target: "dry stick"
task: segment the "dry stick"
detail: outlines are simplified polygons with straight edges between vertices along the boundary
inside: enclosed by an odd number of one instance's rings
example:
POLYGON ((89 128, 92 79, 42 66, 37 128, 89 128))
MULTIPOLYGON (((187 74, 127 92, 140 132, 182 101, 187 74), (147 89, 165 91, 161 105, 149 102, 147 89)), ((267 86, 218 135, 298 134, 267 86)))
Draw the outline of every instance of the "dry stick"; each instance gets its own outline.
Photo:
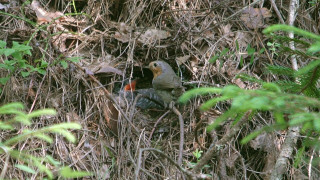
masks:
POLYGON ((140 148, 138 159, 137 168, 135 172, 135 178, 136 180, 138 179, 138 175, 140 170, 141 164, 142 155, 143 151, 152 151, 156 152, 168 160, 182 172, 190 179, 201 179, 210 178, 205 175, 201 174, 196 174, 183 168, 178 164, 171 158, 168 155, 157 149, 151 148, 142 148, 141 150, 140 148))
POLYGON ((6 157, 3 169, 0 175, 0 179, 4 179, 8 166, 9 162, 10 154, 9 156, 10 152, 9 153, 7 149, 4 149, 6 152, 7 157, 6 157))
POLYGON ((204 120, 205 119, 200 120, 196 125, 196 127, 194 131, 194 136, 195 140, 202 149, 207 150, 207 148, 203 146, 200 142, 198 138, 198 131, 204 120))
POLYGON ((29 115, 31 113, 35 105, 38 95, 39 94, 44 81, 46 77, 46 75, 43 76, 45 77, 43 77, 41 82, 39 86, 38 85, 38 90, 37 91, 33 102, 31 107, 29 111, 29 115))
MULTIPOLYGON (((289 159, 291 158, 294 146, 296 145, 297 140, 300 133, 300 127, 298 126, 296 127, 289 127, 288 130, 287 136, 283 145, 279 156, 277 160, 271 175, 271 180, 275 180, 282 179, 283 174, 287 172, 287 164, 289 163, 289 159)), ((293 26, 295 19, 295 15, 298 4, 299 3, 295 0, 291 0, 290 2, 289 11, 289 26, 293 26)), ((292 55, 291 58, 292 67, 294 70, 298 70, 297 60, 296 59, 295 55, 292 55)), ((289 47, 293 50, 295 50, 295 46, 293 41, 289 41, 289 47)), ((289 32, 289 38, 293 39, 295 37, 294 36, 293 32, 289 32)))
MULTIPOLYGON (((129 144, 130 141, 128 136, 127 139, 128 137, 127 144, 127 150, 128 156, 131 161, 136 168, 137 166, 137 165, 134 160, 130 152, 131 151, 130 146, 130 142, 129 144)), ((157 179, 155 177, 151 175, 148 171, 143 168, 140 169, 145 173, 152 179, 157 179)))
POLYGON ((183 118, 181 114, 175 106, 173 106, 172 109, 173 112, 177 115, 179 119, 180 129, 180 137, 179 150, 178 161, 178 165, 180 165, 181 167, 182 163, 183 148, 184 140, 184 123, 183 118))
POLYGON ((241 120, 235 125, 231 128, 230 133, 225 135, 217 142, 213 144, 211 144, 209 149, 208 150, 201 159, 192 170, 195 173, 199 173, 203 167, 204 166, 216 155, 220 148, 220 147, 225 145, 231 140, 234 135, 236 135, 241 128, 243 124, 247 121, 248 115, 249 117, 250 112, 247 112, 245 116, 243 116, 241 120))
POLYGON ((277 15, 279 19, 282 24, 286 24, 285 23, 281 15, 281 14, 278 9, 274 1, 275 0, 270 0, 271 4, 277 15))
MULTIPOLYGON (((270 56, 268 51, 265 51, 268 58, 271 64, 274 65, 274 64, 271 57, 270 56)), ((261 39, 258 33, 257 32, 257 36, 260 42, 264 49, 267 49, 261 39)))
POLYGON ((148 140, 150 141, 155 130, 158 124, 170 111, 165 112, 159 119, 158 119, 154 125, 152 130, 149 136, 149 139, 148 140))

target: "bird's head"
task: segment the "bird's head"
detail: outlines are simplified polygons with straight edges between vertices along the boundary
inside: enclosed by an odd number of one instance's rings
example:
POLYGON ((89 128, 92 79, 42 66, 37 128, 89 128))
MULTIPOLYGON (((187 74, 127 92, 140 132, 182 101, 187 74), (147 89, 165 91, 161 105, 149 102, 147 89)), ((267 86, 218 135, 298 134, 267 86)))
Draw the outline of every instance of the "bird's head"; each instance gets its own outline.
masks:
POLYGON ((149 68, 153 73, 153 78, 155 78, 162 74, 163 72, 163 66, 161 61, 154 61, 149 64, 149 68))

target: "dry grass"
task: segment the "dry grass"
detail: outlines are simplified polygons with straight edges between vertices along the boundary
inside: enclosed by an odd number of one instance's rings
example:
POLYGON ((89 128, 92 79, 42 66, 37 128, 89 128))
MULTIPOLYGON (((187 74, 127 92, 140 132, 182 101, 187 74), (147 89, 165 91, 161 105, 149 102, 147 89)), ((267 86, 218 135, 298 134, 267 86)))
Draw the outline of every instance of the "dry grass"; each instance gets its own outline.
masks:
MULTIPOLYGON (((73 132, 79 140, 77 144, 69 144, 59 136, 55 137, 55 144, 48 144, 42 141, 32 139, 16 145, 16 149, 27 151, 36 156, 43 156, 49 154, 66 165, 71 165, 72 169, 93 171, 96 175, 91 179, 134 179, 140 148, 157 148, 177 162, 179 145, 179 125, 177 116, 171 112, 161 119, 152 136, 150 136, 155 123, 166 111, 141 111, 130 106, 121 106, 129 121, 125 120, 124 116, 113 109, 113 105, 105 96, 98 84, 93 81, 75 65, 70 64, 65 70, 56 62, 66 57, 82 56, 79 64, 82 68, 93 69, 105 63, 124 72, 124 76, 110 72, 98 78, 115 97, 118 89, 122 87, 124 81, 139 76, 150 84, 151 78, 141 76, 142 67, 155 60, 161 59, 171 64, 175 71, 181 76, 187 89, 202 86, 224 86, 231 83, 247 89, 257 88, 256 84, 245 82, 235 79, 236 74, 245 73, 267 81, 275 78, 263 73, 264 66, 271 62, 275 64, 291 66, 285 55, 275 56, 272 52, 256 54, 253 64, 249 64, 251 56, 246 55, 248 44, 258 51, 267 45, 268 40, 261 32, 261 28, 254 30, 248 28, 244 22, 240 20, 239 15, 224 22, 229 17, 250 3, 246 1, 212 1, 208 0, 192 1, 183 0, 181 1, 134 0, 130 1, 88 1, 87 4, 81 1, 76 1, 77 12, 83 12, 88 15, 66 16, 75 19, 62 21, 45 27, 41 30, 16 17, 23 17, 23 11, 26 18, 36 22, 37 17, 34 11, 28 5, 23 7, 18 1, 12 1, 12 6, 8 11, 12 16, 0 14, 0 39, 4 39, 11 47, 12 41, 22 42, 29 40, 33 50, 33 56, 26 58, 30 64, 35 65, 37 59, 43 58, 49 65, 45 76, 34 73, 26 78, 21 77, 18 73, 13 75, 8 83, 2 87, 1 104, 16 101, 23 102, 29 111, 42 108, 55 108, 58 112, 58 116, 49 119, 44 117, 34 120, 33 129, 61 122, 78 122, 83 126, 83 130, 73 132), (144 33, 152 28, 165 31, 169 37, 159 40, 143 40, 144 33), (208 60, 226 48, 230 48, 227 55, 213 63, 208 60), (115 116, 118 124, 118 131, 111 131, 106 120, 114 120, 115 116), (241 55, 245 65, 240 66, 241 55), (108 113, 110 109, 115 114, 108 113)), ((234 138, 228 142, 202 172, 223 179, 261 179, 266 178, 271 169, 280 146, 281 134, 271 133, 259 141, 246 145, 240 145, 239 140, 254 130, 264 125, 272 123, 272 117, 268 114, 260 114, 251 121, 244 125, 234 138)), ((224 124, 217 131, 207 134, 204 127, 211 122, 228 108, 229 103, 221 103, 213 110, 201 113, 198 109, 199 105, 209 98, 199 97, 187 105, 179 108, 184 118, 185 138, 183 156, 183 164, 185 168, 190 168, 188 164, 196 161, 192 153, 197 149, 201 149, 194 139, 196 124, 203 119, 203 123, 198 130, 198 137, 202 146, 208 148, 211 143, 228 134, 231 128, 231 121, 224 124)), ((174 179, 178 170, 169 160, 152 151, 145 151, 142 156, 140 172, 137 179, 174 179)), ((57 1, 39 1, 44 9, 51 12, 60 11, 64 14, 75 13, 70 1, 61 0, 57 1)), ((316 19, 305 19, 315 13, 315 9, 303 7, 297 18, 297 26, 313 32, 313 23, 316 19)), ((17 162, 10 158, 10 164, 5 177, 9 179, 43 179, 41 174, 30 175, 12 167, 17 162)), ((265 21, 265 25, 279 23, 278 18, 274 12, 272 17, 265 21)), ((0 139, 6 139, 19 132, 1 131, 0 139)), ((288 1, 277 5, 285 18, 288 1)), ((271 8, 270 2, 264 2, 263 7, 271 8)), ((295 169, 291 167, 291 171, 301 173, 302 169, 295 169)), ((7 75, 6 71, 0 70, 1 77, 7 75)), ((5 157, 1 155, 0 159, 3 163, 5 157)), ((304 60, 300 58, 299 63, 304 64, 304 60)), ((4 57, 0 57, 0 62, 4 62, 4 57)))

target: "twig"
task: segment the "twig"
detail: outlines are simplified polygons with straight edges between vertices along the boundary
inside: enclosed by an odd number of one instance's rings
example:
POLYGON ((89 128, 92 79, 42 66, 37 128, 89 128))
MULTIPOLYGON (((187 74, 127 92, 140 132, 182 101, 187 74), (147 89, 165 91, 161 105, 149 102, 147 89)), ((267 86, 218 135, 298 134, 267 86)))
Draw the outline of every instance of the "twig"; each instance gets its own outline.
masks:
POLYGON ((159 119, 158 119, 154 125, 152 130, 149 136, 149 139, 148 140, 150 141, 155 130, 158 124, 170 111, 165 112, 159 119))
POLYGON ((178 163, 181 167, 182 164, 182 158, 183 152, 184 136, 184 123, 183 118, 181 114, 176 107, 173 106, 172 108, 173 112, 177 115, 179 119, 180 129, 180 139, 179 148, 178 163))
POLYGON ((200 120, 196 125, 196 127, 194 131, 194 136, 195 140, 202 149, 207 150, 207 148, 202 145, 199 141, 198 136, 198 130, 202 124, 204 120, 204 119, 200 120))
MULTIPOLYGON (((43 76, 45 77, 43 77, 41 82, 39 86, 38 87, 34 100, 31 107, 29 111, 29 115, 31 113, 35 105, 38 95, 39 94, 43 83, 46 77, 46 75, 43 76)), ((30 86, 29 88, 31 88, 30 86)))
POLYGON ((203 174, 196 174, 183 168, 178 164, 171 158, 168 155, 157 149, 151 148, 141 148, 139 152, 137 167, 135 171, 135 178, 136 180, 138 179, 139 171, 140 171, 142 155, 143 151, 152 151, 156 152, 162 156, 163 157, 170 161, 170 163, 171 163, 175 166, 190 179, 202 179, 209 178, 209 177, 203 174))
POLYGON ((277 15, 279 19, 282 24, 286 24, 285 23, 276 5, 274 1, 275 0, 270 0, 271 4, 277 15))

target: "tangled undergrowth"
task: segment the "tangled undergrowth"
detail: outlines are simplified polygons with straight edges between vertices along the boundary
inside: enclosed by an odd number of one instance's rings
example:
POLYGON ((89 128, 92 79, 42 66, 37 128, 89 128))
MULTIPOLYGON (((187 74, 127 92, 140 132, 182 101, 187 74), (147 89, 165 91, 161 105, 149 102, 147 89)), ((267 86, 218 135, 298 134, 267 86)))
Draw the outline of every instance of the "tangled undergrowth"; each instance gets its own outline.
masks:
MULTIPOLYGON (((283 50, 278 42, 262 33, 263 28, 273 24, 281 23, 281 18, 274 13, 279 10, 284 18, 288 16, 288 1, 274 5, 269 1, 254 3, 250 1, 159 1, 155 0, 115 1, 49 1, 41 0, 30 3, 18 1, 0 1, 6 7, 0 10, 0 39, 6 41, 6 47, 14 49, 17 45, 31 47, 31 54, 26 53, 21 57, 1 56, 0 62, 7 65, 0 70, 1 104, 12 102, 22 102, 29 111, 46 108, 54 108, 59 114, 55 117, 35 119, 31 127, 35 129, 63 122, 78 122, 84 129, 71 132, 77 137, 78 142, 73 145, 60 136, 55 136, 54 143, 50 144, 37 139, 30 139, 16 144, 15 148, 38 157, 49 155, 75 170, 93 172, 92 179, 173 179, 179 176, 177 165, 179 152, 180 135, 178 116, 169 110, 142 110, 124 102, 117 101, 119 92, 129 82, 137 79, 137 88, 151 88, 152 74, 146 67, 151 61, 162 60, 170 64, 182 80, 187 90, 200 87, 222 87, 232 84, 244 89, 256 89, 260 87, 259 83, 236 78, 240 73, 267 82, 287 80, 286 76, 276 76, 264 71, 269 65, 292 66, 288 58, 290 54, 289 50, 283 50), (5 62, 16 58, 15 65, 5 62)), ((219 153, 201 169, 201 174, 214 179, 268 179, 281 149, 286 131, 274 131, 262 134, 247 144, 240 144, 241 139, 256 130, 274 123, 273 116, 267 112, 258 112, 229 139, 226 145, 219 147, 219 153)), ((230 108, 231 101, 222 102, 206 111, 199 111, 200 104, 217 95, 206 97, 198 97, 187 104, 178 107, 184 121, 184 142, 182 167, 186 170, 191 170, 211 145, 232 132, 233 120, 228 120, 212 132, 207 132, 205 128, 230 108)), ((317 9, 319 2, 315 5, 301 3, 295 26, 317 34, 317 9)), ((41 179, 46 176, 38 172, 33 174, 14 168, 14 164, 22 163, 10 158, 5 172, 1 177, 14 179, 41 179)), ((299 166, 289 166, 286 177, 301 179, 308 177, 306 162, 299 166)), ((0 140, 7 139, 20 132, 1 131, 0 140)), ((307 64, 311 60, 302 56, 297 58, 300 66, 307 64)), ((319 170, 312 168, 312 178, 319 178, 319 170)), ((6 156, 0 154, 1 161, 5 162, 6 156)))

